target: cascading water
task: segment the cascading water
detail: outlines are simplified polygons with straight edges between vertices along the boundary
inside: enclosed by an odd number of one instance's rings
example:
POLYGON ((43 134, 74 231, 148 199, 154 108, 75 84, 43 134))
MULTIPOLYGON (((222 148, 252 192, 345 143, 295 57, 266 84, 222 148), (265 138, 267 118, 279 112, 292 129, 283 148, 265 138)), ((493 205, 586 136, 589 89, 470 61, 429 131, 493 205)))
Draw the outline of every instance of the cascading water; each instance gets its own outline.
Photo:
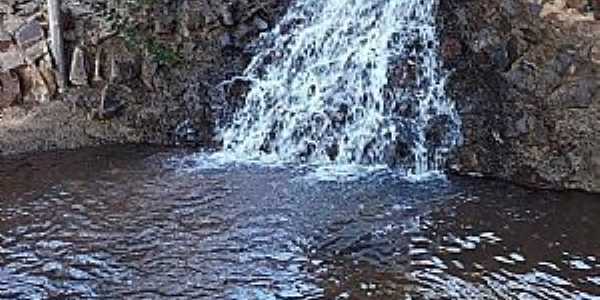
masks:
POLYGON ((225 152, 237 159, 284 162, 300 162, 326 166, 361 165, 394 165, 402 167, 408 174, 419 175, 438 170, 445 154, 458 141, 460 124, 453 104, 445 95, 445 79, 439 63, 435 21, 435 0, 298 0, 274 30, 263 35, 255 46, 257 52, 243 76, 233 79, 251 82, 244 106, 221 132, 225 152))

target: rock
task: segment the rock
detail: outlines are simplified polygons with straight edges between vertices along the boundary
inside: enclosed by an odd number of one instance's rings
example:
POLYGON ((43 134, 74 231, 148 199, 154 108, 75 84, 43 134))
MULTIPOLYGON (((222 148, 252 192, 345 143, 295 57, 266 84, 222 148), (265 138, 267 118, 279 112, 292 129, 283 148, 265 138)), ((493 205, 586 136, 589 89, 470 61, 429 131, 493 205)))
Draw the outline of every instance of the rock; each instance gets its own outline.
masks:
POLYGON ((578 11, 583 12, 585 11, 588 5, 588 0, 567 0, 566 3, 566 7, 578 10, 578 11))
POLYGON ((100 105, 98 109, 98 113, 97 117, 100 119, 110 119, 118 115, 125 106, 128 100, 132 102, 133 93, 131 89, 123 85, 113 84, 107 84, 102 91, 100 105))
POLYGON ((225 32, 220 36, 219 41, 222 48, 226 48, 231 47, 235 45, 231 34, 229 32, 225 32))
POLYGON ((600 84, 598 79, 588 78, 583 78, 572 82, 568 82, 562 85, 553 92, 548 98, 548 102, 551 106, 558 107, 565 109, 584 109, 589 107, 592 103, 594 95, 600 90, 600 84))
POLYGON ((45 103, 49 101, 51 96, 52 96, 53 92, 46 82, 46 81, 40 69, 36 66, 29 66, 21 70, 19 74, 22 81, 22 85, 27 88, 28 93, 24 94, 24 102, 45 103))
POLYGON ((102 46, 108 54, 108 64, 105 69, 109 73, 107 77, 111 83, 120 83, 127 82, 139 78, 141 71, 141 60, 139 54, 136 53, 127 48, 127 47, 123 41, 118 40, 116 41, 112 41, 102 46))
POLYGON ((596 144, 595 148, 591 151, 590 163, 591 173, 590 179, 592 182, 592 187, 593 185, 594 190, 600 190, 600 145, 596 144))
POLYGON ((442 42, 442 46, 441 50, 443 58, 444 56, 445 61, 452 61, 460 55, 461 55, 462 51, 462 47, 461 43, 458 39, 454 38, 447 38, 442 42))
POLYGON ((518 135, 523 135, 528 133, 530 129, 529 128, 529 115, 526 113, 524 113, 522 117, 515 123, 515 128, 517 131, 518 135))
POLYGON ((155 75, 158 69, 158 63, 157 63, 149 57, 148 57, 143 61, 141 73, 141 77, 142 81, 148 89, 154 89, 154 81, 155 75))
POLYGON ((42 40, 45 36, 44 31, 39 22, 35 21, 30 21, 22 26, 17 30, 15 34, 15 38, 19 46, 23 48, 27 48, 42 40))
POLYGON ((174 30, 174 23, 172 19, 173 18, 163 16, 155 21, 154 27, 154 31, 156 34, 165 35, 172 33, 174 30))
POLYGON ((235 33, 235 36, 237 40, 240 40, 244 38, 253 32, 253 28, 243 23, 239 25, 235 33))
POLYGON ((3 50, 0 50, 0 70, 12 70, 24 65, 25 61, 24 57, 18 49, 16 45, 10 45, 9 47, 3 50))
POLYGON ((37 12, 39 11, 39 5, 37 2, 33 1, 26 1, 22 3, 18 3, 15 7, 15 13, 20 16, 29 16, 33 15, 37 12))
POLYGON ((448 79, 447 92, 456 102, 462 121, 463 144, 448 163, 461 174, 481 174, 539 188, 566 189, 578 189, 600 192, 598 173, 598 158, 588 153, 596 151, 600 142, 600 82, 600 50, 598 24, 584 14, 586 0, 560 1, 482 0, 467 3, 459 0, 440 1, 439 19, 442 23, 442 56, 445 65, 454 69, 448 79), (463 46, 462 51, 453 51, 451 39, 457 39, 463 46))
MULTIPOLYGON (((0 13, 3 17, 0 27, 6 34, 0 49, 0 66, 12 69, 19 77, 23 106, 12 106, 7 109, 40 110, 33 118, 22 118, 23 122, 32 124, 43 120, 53 123, 51 127, 31 127, 31 139, 41 150, 68 145, 80 146, 95 143, 88 140, 80 141, 70 133, 76 131, 89 138, 99 141, 113 141, 112 135, 104 132, 101 125, 125 129, 128 133, 122 141, 166 144, 189 143, 194 145, 213 146, 216 118, 222 115, 232 116, 235 110, 222 97, 217 84, 240 74, 250 61, 244 46, 256 40, 259 32, 265 30, 283 14, 288 1, 264 0, 221 1, 215 0, 115 1, 63 1, 65 39, 67 48, 71 55, 76 45, 85 45, 84 63, 87 79, 98 78, 105 79, 91 82, 85 87, 68 89, 58 98, 65 101, 53 101, 39 106, 38 102, 47 100, 54 91, 54 73, 47 60, 43 45, 46 39, 26 34, 34 32, 35 22, 45 29, 44 13, 37 17, 41 9, 29 17, 20 17, 16 15, 18 9, 35 7, 27 3, 35 3, 42 8, 44 1, 17 0, 0 1, 0 13), (181 54, 181 61, 156 64, 156 60, 171 55, 152 46, 165 45, 181 54), (40 108, 60 104, 72 119, 40 108), (17 30, 25 49, 21 50, 15 39, 17 30), (98 67, 93 58, 97 53, 101 53, 98 67), (88 121, 94 115, 106 122, 88 121), (128 4, 139 5, 140 9, 124 8, 128 4), (117 31, 131 25, 133 32, 117 31), (151 52, 152 59, 147 59, 146 51, 151 52), (117 26, 124 19, 124 26, 117 26)), ((0 128, 0 143, 9 153, 33 150, 20 140, 18 135, 5 139, 5 132, 0 128)), ((88 80, 78 80, 84 68, 75 54, 74 82, 88 80)))
POLYGON ((13 44, 12 36, 7 32, 2 30, 0 30, 0 52, 4 52, 8 50, 13 44))
POLYGON ((48 54, 49 52, 48 44, 47 44, 46 40, 42 40, 38 42, 25 49, 25 56, 27 60, 29 63, 33 63, 42 57, 48 54))
POLYGON ((267 21, 266 21, 260 17, 256 16, 258 17, 255 17, 253 22, 256 28, 260 31, 265 31, 269 29, 269 25, 267 21))
POLYGON ((592 46, 590 50, 590 59, 593 63, 598 64, 600 64, 600 40, 598 41, 596 41, 592 46))
POLYGON ((93 81, 97 83, 103 81, 102 72, 102 50, 101 48, 97 48, 94 63, 94 72, 93 81))
POLYGON ((223 25, 228 26, 233 26, 235 25, 235 21, 233 17, 232 8, 231 6, 227 4, 223 4, 222 6, 221 4, 221 9, 222 21, 223 25))
POLYGON ((12 16, 4 19, 3 23, 2 21, 3 28, 5 31, 12 35, 20 28, 21 28, 26 21, 26 19, 22 17, 19 17, 14 15, 12 16))
POLYGON ((71 84, 78 86, 87 86, 89 80, 86 68, 85 53, 81 47, 77 46, 74 50, 72 57, 72 59, 69 77, 71 84))
POLYGON ((39 66, 39 70, 42 77, 48 89, 50 97, 56 94, 58 90, 58 85, 55 74, 53 66, 51 63, 51 58, 47 55, 46 58, 40 61, 39 66))
POLYGON ((20 100, 21 96, 21 92, 19 78, 15 74, 10 71, 0 72, 0 109, 5 108, 15 103, 20 100))
POLYGON ((180 18, 181 22, 182 34, 186 37, 191 37, 192 33, 202 28, 205 24, 205 17, 203 13, 202 3, 199 1, 185 0, 182 7, 182 15, 180 18))

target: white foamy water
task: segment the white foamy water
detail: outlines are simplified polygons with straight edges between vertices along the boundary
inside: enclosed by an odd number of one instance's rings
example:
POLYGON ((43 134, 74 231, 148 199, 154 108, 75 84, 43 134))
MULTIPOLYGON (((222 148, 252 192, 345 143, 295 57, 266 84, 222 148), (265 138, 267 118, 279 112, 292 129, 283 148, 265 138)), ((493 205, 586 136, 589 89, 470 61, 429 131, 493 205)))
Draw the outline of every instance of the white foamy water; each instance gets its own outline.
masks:
POLYGON ((435 1, 399 0, 300 0, 293 3, 287 14, 273 31, 263 35, 255 46, 256 54, 243 76, 233 79, 250 81, 250 89, 246 96, 244 106, 220 132, 225 154, 220 156, 238 160, 286 163, 297 162, 320 166, 325 173, 337 169, 347 171, 349 166, 397 166, 413 177, 437 172, 443 165, 445 154, 458 142, 460 122, 453 104, 445 95, 445 78, 440 66, 435 21, 435 1))

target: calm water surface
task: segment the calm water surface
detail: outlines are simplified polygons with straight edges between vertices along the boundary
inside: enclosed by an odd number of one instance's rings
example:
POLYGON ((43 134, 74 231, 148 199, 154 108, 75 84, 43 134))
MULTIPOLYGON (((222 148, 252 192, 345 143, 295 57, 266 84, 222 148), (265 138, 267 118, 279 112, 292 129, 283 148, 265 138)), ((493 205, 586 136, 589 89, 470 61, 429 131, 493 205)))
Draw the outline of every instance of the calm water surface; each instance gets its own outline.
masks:
POLYGON ((219 170, 200 170, 187 154, 168 150, 133 147, 104 147, 73 152, 60 152, 0 160, 0 299, 11 299, 600 299, 600 196, 531 191, 505 184, 473 179, 453 178, 416 184, 403 181, 389 174, 374 176, 355 182, 316 182, 302 170, 291 168, 231 167, 219 170))

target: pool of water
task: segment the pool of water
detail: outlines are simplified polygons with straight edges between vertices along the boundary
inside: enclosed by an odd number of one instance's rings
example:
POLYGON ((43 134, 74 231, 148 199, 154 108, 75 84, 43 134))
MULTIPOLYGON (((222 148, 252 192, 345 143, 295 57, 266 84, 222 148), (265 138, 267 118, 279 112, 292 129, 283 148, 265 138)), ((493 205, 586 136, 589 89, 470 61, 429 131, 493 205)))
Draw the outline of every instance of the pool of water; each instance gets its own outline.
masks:
POLYGON ((498 182, 453 177, 412 184, 390 174, 375 174, 359 180, 341 182, 316 180, 303 169, 287 167, 234 166, 210 169, 200 168, 203 164, 185 152, 145 147, 117 146, 66 152, 46 153, 0 160, 0 299, 406 299, 600 299, 600 195, 533 191, 498 182))

